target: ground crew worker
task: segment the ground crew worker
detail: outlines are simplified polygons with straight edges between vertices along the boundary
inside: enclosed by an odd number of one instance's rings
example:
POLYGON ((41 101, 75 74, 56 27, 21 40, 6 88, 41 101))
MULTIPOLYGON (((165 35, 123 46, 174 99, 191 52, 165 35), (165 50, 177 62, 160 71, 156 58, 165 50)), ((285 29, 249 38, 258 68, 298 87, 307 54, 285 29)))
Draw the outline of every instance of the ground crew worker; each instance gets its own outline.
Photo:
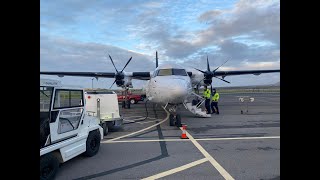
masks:
POLYGON ((207 114, 210 114, 211 110, 210 109, 210 101, 211 93, 209 89, 207 89, 207 86, 204 86, 204 89, 203 96, 205 99, 205 107, 207 111, 207 114))
POLYGON ((210 114, 215 114, 213 113, 219 114, 218 102, 219 98, 219 93, 216 92, 216 89, 213 89, 213 90, 212 94, 213 93, 211 105, 212 113, 210 114))

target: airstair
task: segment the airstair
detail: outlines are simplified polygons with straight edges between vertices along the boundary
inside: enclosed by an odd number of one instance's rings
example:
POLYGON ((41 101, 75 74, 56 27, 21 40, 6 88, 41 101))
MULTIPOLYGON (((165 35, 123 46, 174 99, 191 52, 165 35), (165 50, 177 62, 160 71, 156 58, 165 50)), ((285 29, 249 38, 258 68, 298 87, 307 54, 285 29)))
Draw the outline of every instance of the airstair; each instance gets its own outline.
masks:
POLYGON ((201 105, 204 103, 205 99, 195 93, 192 94, 196 96, 201 100, 196 104, 194 106, 193 103, 187 102, 184 103, 185 108, 189 110, 190 112, 199 117, 211 117, 211 114, 207 114, 205 110, 204 112, 201 108, 201 105))

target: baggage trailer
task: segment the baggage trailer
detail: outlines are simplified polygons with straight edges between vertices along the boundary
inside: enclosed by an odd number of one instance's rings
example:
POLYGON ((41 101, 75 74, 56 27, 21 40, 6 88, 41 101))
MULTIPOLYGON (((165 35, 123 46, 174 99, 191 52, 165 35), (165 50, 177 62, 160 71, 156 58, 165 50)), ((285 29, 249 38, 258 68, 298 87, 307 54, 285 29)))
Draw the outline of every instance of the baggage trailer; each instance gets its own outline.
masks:
POLYGON ((59 164, 67 161, 81 154, 91 157, 97 154, 100 146, 100 142, 103 137, 103 130, 99 124, 100 122, 98 118, 86 115, 86 102, 83 89, 79 88, 63 86, 59 81, 44 79, 40 79, 40 179, 43 180, 53 179, 59 168, 59 164))
POLYGON ((98 117, 96 118, 100 119, 100 124, 103 129, 103 130, 105 137, 108 133, 110 129, 118 128, 122 126, 123 122, 123 118, 120 116, 119 112, 119 108, 117 94, 114 92, 85 92, 86 104, 87 114, 91 116, 98 117))

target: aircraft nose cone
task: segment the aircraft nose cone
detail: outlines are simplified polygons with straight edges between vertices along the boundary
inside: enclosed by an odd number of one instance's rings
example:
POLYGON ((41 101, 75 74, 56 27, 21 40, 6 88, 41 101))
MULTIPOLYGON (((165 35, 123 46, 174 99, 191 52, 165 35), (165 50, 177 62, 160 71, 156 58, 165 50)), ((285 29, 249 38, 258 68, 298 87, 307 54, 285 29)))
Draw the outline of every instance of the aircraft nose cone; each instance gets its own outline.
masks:
POLYGON ((177 98, 184 98, 187 94, 187 89, 186 85, 182 83, 177 83, 179 84, 175 84, 173 87, 172 85, 171 92, 173 95, 174 96, 177 98))
POLYGON ((167 88, 168 94, 170 97, 167 97, 170 99, 170 103, 182 103, 184 101, 188 94, 188 86, 186 81, 178 80, 177 81, 173 81, 175 82, 171 84, 168 84, 167 88))
POLYGON ((186 98, 191 90, 191 86, 189 82, 183 79, 157 79, 156 82, 156 90, 157 90, 154 97, 156 102, 160 102, 166 104, 166 103, 177 104, 183 103, 186 98))

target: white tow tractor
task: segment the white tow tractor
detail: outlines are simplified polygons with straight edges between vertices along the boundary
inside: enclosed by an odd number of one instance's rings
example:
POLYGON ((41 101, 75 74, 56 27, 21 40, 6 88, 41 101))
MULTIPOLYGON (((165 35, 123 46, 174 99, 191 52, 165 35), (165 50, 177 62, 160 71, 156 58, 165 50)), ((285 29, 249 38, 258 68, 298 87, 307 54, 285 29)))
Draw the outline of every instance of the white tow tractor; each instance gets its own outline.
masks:
POLYGON ((105 136, 109 133, 109 129, 118 128, 123 124, 123 120, 120 115, 119 112, 119 108, 117 94, 114 92, 99 92, 93 91, 91 92, 87 91, 89 92, 85 92, 86 106, 86 111, 88 115, 97 117, 100 121, 100 125, 103 127, 103 131, 105 136))
POLYGON ((83 153, 87 156, 94 156, 99 150, 100 142, 103 137, 103 129, 99 124, 100 122, 98 118, 86 115, 86 102, 83 89, 79 88, 61 86, 59 81, 45 79, 41 79, 40 82, 40 180, 49 179, 53 179, 59 167, 59 164, 69 160, 83 153))

